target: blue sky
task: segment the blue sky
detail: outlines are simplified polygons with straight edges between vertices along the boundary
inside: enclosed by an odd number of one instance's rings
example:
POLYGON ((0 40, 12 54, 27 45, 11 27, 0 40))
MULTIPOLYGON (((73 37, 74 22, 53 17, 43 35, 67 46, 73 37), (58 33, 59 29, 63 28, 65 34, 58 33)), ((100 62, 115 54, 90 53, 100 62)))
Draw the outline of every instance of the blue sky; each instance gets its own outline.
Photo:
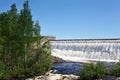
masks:
MULTIPOLYGON (((56 36, 58 40, 59 39, 86 39, 105 38, 120 38, 120 0, 29 0, 29 3, 31 10, 33 18, 34 21, 39 20, 41 27, 41 34, 43 35, 52 36, 56 36)), ((9 10, 12 3, 16 3, 18 10, 22 9, 23 4, 24 0, 0 0, 0 12, 1 12, 9 10)))

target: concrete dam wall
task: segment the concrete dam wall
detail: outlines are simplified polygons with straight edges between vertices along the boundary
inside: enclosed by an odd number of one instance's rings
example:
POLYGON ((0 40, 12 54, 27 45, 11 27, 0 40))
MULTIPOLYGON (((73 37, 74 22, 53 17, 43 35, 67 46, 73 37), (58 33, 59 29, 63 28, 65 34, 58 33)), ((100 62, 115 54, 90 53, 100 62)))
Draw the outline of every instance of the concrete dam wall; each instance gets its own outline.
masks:
POLYGON ((114 62, 118 62, 120 59, 120 39, 82 39, 78 40, 80 39, 76 39, 74 40, 51 40, 50 42, 52 50, 52 55, 63 59, 69 61, 74 61, 79 62, 83 60, 94 61, 101 61, 114 62))

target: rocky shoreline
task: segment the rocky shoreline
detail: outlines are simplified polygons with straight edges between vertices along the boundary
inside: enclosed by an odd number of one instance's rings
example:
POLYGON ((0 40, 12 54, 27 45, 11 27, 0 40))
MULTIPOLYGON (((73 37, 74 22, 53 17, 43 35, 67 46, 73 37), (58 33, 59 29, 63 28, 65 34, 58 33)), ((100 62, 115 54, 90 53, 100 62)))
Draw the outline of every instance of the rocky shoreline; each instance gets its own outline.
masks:
MULTIPOLYGON (((39 76, 33 77, 35 78, 29 78, 25 80, 78 80, 79 78, 79 76, 71 74, 59 74, 53 73, 57 70, 52 70, 48 71, 45 75, 39 76)), ((120 80, 120 77, 116 77, 107 75, 103 78, 105 79, 97 79, 100 80, 120 80)))
MULTIPOLYGON (((46 73, 45 75, 37 76, 33 78, 29 78, 25 80, 78 80, 79 76, 78 75, 70 74, 66 74, 62 73, 62 75, 60 71, 55 69, 56 67, 55 66, 52 66, 51 70, 47 72, 46 73)), ((66 62, 66 61, 60 58, 53 56, 52 55, 52 59, 53 65, 55 64, 59 64, 60 62, 60 64, 66 62)), ((66 67, 66 66, 65 65, 65 67, 66 67)), ((63 71, 64 71, 64 70, 63 69, 63 71)))
MULTIPOLYGON (((36 78, 32 80, 78 80, 79 76, 78 76, 71 74, 58 74, 54 73, 57 71, 55 70, 52 70, 48 71, 45 75, 34 77, 36 78)), ((30 79, 29 78, 29 80, 30 80, 30 79)))
MULTIPOLYGON (((37 76, 33 78, 29 78, 25 80, 78 80, 79 78, 79 73, 81 68, 82 70, 83 64, 87 64, 86 63, 86 62, 69 62, 57 57, 53 56, 52 55, 53 64, 51 70, 48 71, 48 73, 47 71, 45 75, 37 76)), ((110 69, 117 63, 111 62, 103 62, 103 64, 104 64, 106 68, 110 69)), ((120 78, 117 78, 112 76, 106 75, 104 78, 104 80, 120 80, 120 78)), ((98 63, 93 61, 92 63, 97 64, 95 63, 98 63)), ((92 62, 88 62, 87 63, 91 63, 92 62)))

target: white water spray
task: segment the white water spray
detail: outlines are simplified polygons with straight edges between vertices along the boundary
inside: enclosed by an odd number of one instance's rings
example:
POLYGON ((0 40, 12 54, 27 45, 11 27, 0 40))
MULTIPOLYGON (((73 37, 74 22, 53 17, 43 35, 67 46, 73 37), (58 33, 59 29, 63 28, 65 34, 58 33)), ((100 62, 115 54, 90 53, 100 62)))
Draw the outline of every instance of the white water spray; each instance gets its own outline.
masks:
POLYGON ((119 40, 114 39, 112 40, 108 39, 104 40, 100 39, 102 40, 62 40, 50 41, 52 49, 52 55, 58 57, 59 57, 65 60, 72 61, 80 62, 81 61, 103 61, 114 62, 118 62, 120 59, 120 40, 118 39, 119 40))

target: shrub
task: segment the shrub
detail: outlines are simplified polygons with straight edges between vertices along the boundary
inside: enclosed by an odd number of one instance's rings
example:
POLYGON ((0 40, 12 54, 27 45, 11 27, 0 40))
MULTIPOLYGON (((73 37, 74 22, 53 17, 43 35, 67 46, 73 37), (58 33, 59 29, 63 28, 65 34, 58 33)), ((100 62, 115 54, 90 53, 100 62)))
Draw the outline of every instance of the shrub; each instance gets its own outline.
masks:
POLYGON ((118 62, 112 70, 111 73, 113 76, 120 77, 120 62, 119 63, 118 62))
POLYGON ((96 63, 98 64, 89 63, 91 64, 85 64, 83 67, 83 68, 80 73, 80 80, 91 80, 103 78, 108 72, 107 70, 101 62, 96 63))
POLYGON ((85 64, 83 67, 83 68, 80 73, 80 80, 87 80, 91 79, 89 80, 94 79, 95 71, 94 73, 95 69, 94 71, 95 68, 93 67, 95 67, 93 63, 89 64, 85 64))
POLYGON ((99 62, 95 65, 96 77, 98 79, 103 78, 107 73, 108 75, 108 71, 105 67, 101 62, 99 62))
POLYGON ((9 79, 10 75, 9 76, 10 72, 10 69, 9 71, 7 67, 1 60, 0 63, 0 80, 3 79, 1 80, 5 79, 9 79))

